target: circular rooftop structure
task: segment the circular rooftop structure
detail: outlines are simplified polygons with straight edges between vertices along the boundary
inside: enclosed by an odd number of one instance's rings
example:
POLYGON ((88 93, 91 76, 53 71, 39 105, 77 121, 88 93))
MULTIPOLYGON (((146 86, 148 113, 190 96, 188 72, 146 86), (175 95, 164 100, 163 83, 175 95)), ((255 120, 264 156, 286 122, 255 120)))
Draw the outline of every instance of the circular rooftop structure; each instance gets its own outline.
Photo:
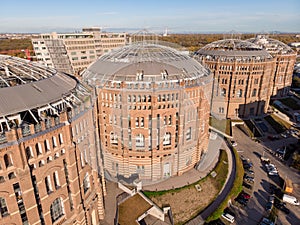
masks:
POLYGON ((257 45, 264 49, 271 54, 275 54, 286 55, 295 54, 295 52, 287 45, 282 42, 268 37, 269 36, 263 35, 258 35, 254 38, 248 39, 248 41, 257 45))
POLYGON ((265 50, 261 47, 255 44, 250 42, 237 39, 223 39, 225 40, 221 40, 213 42, 205 46, 196 52, 196 56, 198 55, 202 55, 216 59, 216 58, 231 59, 255 59, 259 60, 272 58, 272 56, 265 50))
POLYGON ((189 57, 185 52, 181 52, 169 47, 150 43, 139 42, 112 51, 109 53, 102 56, 93 64, 87 69, 83 75, 83 78, 90 84, 100 86, 104 85, 107 81, 126 82, 140 82, 138 81, 148 82, 170 80, 194 79, 209 75, 209 71, 206 69, 199 63, 195 60, 189 57))
POLYGON ((0 55, 0 117, 29 110, 34 108, 38 108, 60 100, 65 96, 68 96, 78 88, 77 80, 65 74, 58 72, 55 70, 27 60, 9 56, 0 55))

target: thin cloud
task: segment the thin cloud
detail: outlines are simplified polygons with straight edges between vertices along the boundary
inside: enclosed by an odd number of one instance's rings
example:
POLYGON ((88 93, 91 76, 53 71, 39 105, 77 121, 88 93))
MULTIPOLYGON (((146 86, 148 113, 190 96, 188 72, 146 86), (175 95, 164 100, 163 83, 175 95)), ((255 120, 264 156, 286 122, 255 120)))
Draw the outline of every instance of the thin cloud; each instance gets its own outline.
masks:
POLYGON ((113 11, 109 11, 107 12, 102 12, 95 14, 97 15, 101 15, 99 16, 106 15, 116 15, 120 13, 113 11))

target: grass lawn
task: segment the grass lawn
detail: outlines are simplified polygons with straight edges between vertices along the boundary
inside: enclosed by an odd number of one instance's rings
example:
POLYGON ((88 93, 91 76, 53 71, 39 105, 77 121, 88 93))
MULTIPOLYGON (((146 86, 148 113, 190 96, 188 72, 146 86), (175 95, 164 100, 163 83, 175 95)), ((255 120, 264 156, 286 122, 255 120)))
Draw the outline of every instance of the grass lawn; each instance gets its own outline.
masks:
POLYGON ((297 101, 292 98, 286 98, 282 99, 277 99, 285 105, 294 110, 300 110, 300 106, 297 102, 297 101))
POLYGON ((220 218, 225 208, 227 208, 229 200, 237 197, 242 190, 242 186, 244 173, 244 170, 242 162, 236 150, 234 148, 234 153, 236 160, 236 169, 235 180, 233 184, 233 186, 231 190, 225 199, 216 210, 216 211, 209 216, 206 220, 206 222, 209 222, 217 219, 220 218))
POLYGON ((225 119, 219 120, 214 117, 210 117, 209 123, 210 125, 211 126, 225 133, 230 136, 231 136, 231 123, 230 119, 225 119))
POLYGON ((179 188, 172 190, 153 192, 144 191, 144 194, 160 207, 163 207, 163 205, 169 205, 171 206, 175 224, 178 225, 184 224, 188 221, 193 218, 197 215, 209 205, 217 196, 224 184, 228 173, 228 160, 227 155, 225 150, 221 150, 218 163, 217 164, 213 171, 215 171, 217 175, 214 178, 210 175, 209 175, 195 183, 179 188), (202 190, 198 192, 195 186, 197 184, 199 184, 202 190))

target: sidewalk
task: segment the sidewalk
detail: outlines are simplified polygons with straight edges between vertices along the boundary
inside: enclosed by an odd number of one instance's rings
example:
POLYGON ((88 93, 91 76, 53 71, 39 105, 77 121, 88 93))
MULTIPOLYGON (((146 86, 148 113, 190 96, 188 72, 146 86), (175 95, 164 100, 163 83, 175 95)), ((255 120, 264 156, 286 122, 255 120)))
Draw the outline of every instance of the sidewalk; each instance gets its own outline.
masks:
POLYGON ((209 174, 215 166, 218 160, 219 153, 219 149, 221 148, 223 149, 228 148, 226 144, 223 139, 218 136, 219 137, 215 140, 210 140, 208 150, 202 161, 200 163, 197 169, 194 168, 185 173, 184 173, 180 176, 175 176, 155 184, 143 185, 143 190, 151 191, 155 191, 168 190, 182 187, 186 185, 188 185, 197 181, 209 174))

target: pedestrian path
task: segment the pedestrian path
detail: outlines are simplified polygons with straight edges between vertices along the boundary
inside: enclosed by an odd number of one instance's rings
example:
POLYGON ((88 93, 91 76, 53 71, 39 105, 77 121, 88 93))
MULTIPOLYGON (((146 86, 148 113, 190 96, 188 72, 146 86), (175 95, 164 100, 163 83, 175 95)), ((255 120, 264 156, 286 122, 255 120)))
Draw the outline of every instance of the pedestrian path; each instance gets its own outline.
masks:
POLYGON ((182 187, 193 183, 198 181, 205 176, 210 173, 215 166, 218 160, 219 152, 220 147, 224 149, 228 147, 227 146, 222 138, 218 137, 215 141, 210 139, 209 146, 207 151, 197 168, 197 169, 194 168, 184 173, 180 176, 177 176, 171 177, 165 180, 158 183, 152 184, 143 184, 143 190, 152 191, 157 191, 174 189, 182 187))

